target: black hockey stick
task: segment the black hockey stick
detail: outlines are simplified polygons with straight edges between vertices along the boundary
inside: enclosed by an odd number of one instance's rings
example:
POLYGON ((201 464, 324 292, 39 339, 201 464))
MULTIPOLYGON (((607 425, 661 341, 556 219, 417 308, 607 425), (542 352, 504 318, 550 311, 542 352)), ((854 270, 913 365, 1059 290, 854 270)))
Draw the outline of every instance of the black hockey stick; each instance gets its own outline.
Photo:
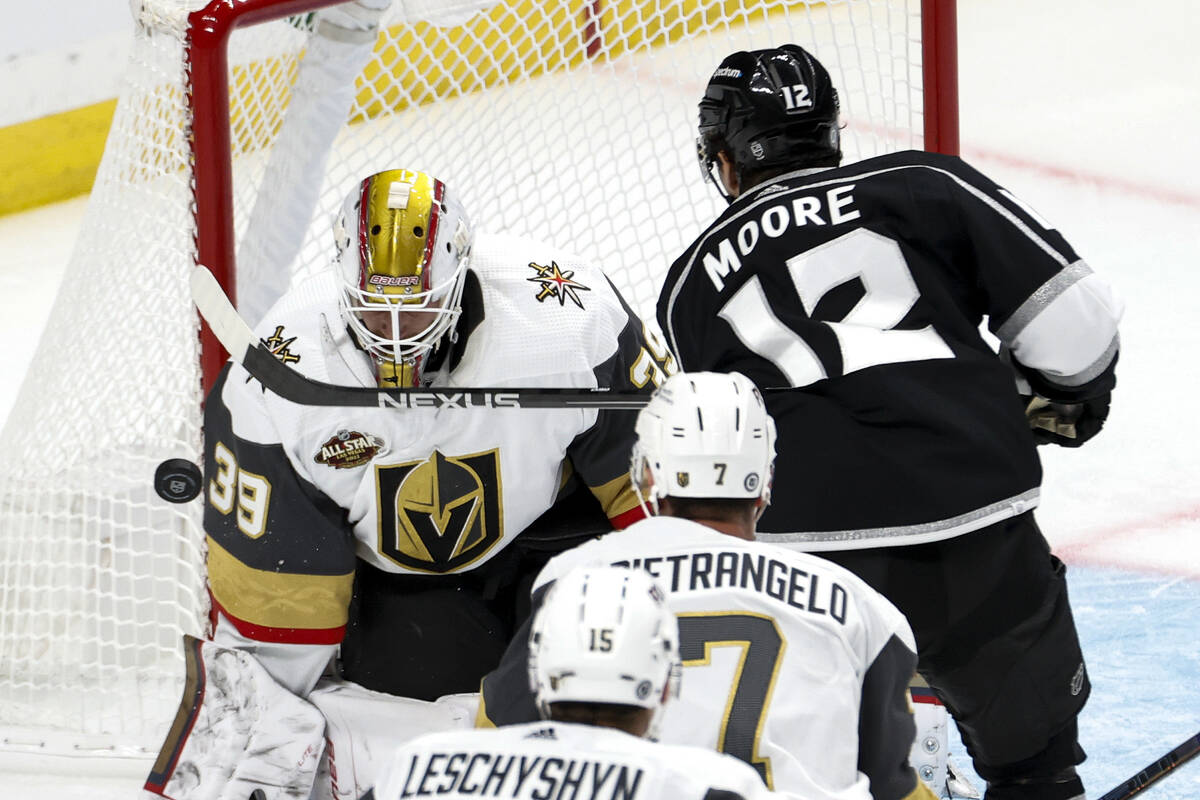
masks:
POLYGON ((1162 778, 1169 772, 1200 753, 1200 733, 1197 733, 1125 781, 1101 796, 1098 800, 1127 800, 1162 778))
POLYGON ((190 278, 192 300, 224 349, 266 388, 283 398, 301 405, 362 407, 431 408, 584 408, 639 409, 649 401, 649 393, 579 388, 489 388, 441 389, 349 387, 312 380, 282 363, 257 339, 207 267, 195 266, 190 278))

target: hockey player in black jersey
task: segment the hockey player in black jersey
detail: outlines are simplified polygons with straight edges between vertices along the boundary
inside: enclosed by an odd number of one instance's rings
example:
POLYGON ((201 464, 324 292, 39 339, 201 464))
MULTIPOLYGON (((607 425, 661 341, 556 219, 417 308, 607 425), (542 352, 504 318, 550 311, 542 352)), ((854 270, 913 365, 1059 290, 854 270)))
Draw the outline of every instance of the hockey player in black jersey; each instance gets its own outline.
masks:
POLYGON ((1115 379, 1121 304, 1058 232, 1009 193, 956 157, 908 151, 841 166, 838 100, 826 69, 800 46, 731 54, 717 68, 701 101, 698 152, 702 167, 730 202, 729 208, 673 263, 658 301, 658 319, 683 370, 741 371, 762 387, 792 387, 768 394, 768 407, 779 427, 775 501, 758 524, 761 539, 821 553, 864 577, 909 616, 920 654, 919 671, 954 716, 990 800, 1063 800, 1083 796, 1076 719, 1090 689, 1067 597, 1065 571, 1034 522, 1041 476, 1037 443, 1079 446, 1104 424, 1115 379), (979 330, 984 320, 1001 343, 997 355, 979 330))

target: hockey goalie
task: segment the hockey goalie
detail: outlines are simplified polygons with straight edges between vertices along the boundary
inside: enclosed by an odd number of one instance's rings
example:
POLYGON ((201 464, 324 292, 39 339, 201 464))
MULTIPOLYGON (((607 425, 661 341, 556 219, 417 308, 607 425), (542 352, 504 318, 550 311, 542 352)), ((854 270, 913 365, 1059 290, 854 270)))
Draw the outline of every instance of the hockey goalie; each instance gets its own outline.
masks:
MULTIPOLYGON (((420 733, 471 725, 479 679, 495 665, 528 607, 529 584, 552 554, 643 516, 627 472, 634 418, 628 410, 582 409, 311 407, 285 401, 232 361, 219 376, 205 405, 205 526, 213 628, 211 641, 188 640, 188 680, 183 704, 145 789, 173 800, 310 797, 356 798, 371 785, 377 763, 395 744, 420 733)), ((476 232, 452 189, 424 171, 389 168, 351 186, 334 228, 336 255, 332 268, 295 287, 267 313, 256 334, 292 369, 322 382, 364 387, 568 387, 649 392, 671 367, 659 346, 596 265, 534 240, 476 232)))

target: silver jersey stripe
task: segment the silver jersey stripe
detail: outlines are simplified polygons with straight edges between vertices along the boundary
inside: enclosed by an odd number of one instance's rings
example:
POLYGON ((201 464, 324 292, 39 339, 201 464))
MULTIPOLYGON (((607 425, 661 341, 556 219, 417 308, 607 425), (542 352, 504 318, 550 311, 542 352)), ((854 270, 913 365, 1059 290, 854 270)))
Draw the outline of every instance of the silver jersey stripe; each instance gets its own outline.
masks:
POLYGON ((1112 340, 1102 355, 1088 367, 1078 373, 1068 376, 1048 375, 1041 373, 1049 382, 1065 387, 1074 387, 1081 386, 1093 380, 1101 374, 1108 368, 1119 349, 1119 333, 1112 340))
POLYGON ((1081 259, 1065 267, 1049 279, 1029 296, 998 329, 996 334, 999 339, 1009 345, 1035 318, 1068 289, 1094 271, 1081 259))
POLYGON ((904 546, 943 540, 967 533, 1032 510, 1039 504, 1040 488, 1036 487, 1018 495, 952 518, 909 526, 820 532, 756 533, 759 541, 787 546, 791 549, 806 551, 835 550, 887 546, 904 546))
MULTIPOLYGON (((768 192, 705 234, 702 241, 708 241, 758 207, 767 203, 775 202, 782 196, 828 186, 842 184, 896 171, 915 169, 925 169, 945 175, 1014 226, 1061 266, 1066 267, 1069 263, 1066 257, 1010 210, 976 187, 948 170, 921 164, 911 164, 843 176, 833 180, 810 183, 790 189, 786 192, 768 192)), ((667 329, 665 333, 670 347, 680 361, 680 369, 687 370, 690 366, 682 362, 673 323, 673 310, 680 291, 688 279, 703 246, 703 242, 697 244, 669 295, 666 312, 667 329)), ((776 177, 773 182, 778 182, 790 177, 802 176, 807 170, 776 177)))

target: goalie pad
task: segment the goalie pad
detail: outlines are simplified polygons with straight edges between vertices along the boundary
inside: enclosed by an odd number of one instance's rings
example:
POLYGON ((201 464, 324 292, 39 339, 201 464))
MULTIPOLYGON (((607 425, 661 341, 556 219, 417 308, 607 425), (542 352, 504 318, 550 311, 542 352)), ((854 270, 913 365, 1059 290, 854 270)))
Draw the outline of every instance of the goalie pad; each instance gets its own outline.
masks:
POLYGON ((324 717, 314 706, 280 686, 253 655, 185 635, 186 681, 180 708, 144 787, 143 797, 152 800, 163 797, 173 800, 245 800, 258 790, 262 800, 308 800, 324 748, 324 717))
POLYGON ((915 676, 909 690, 913 703, 916 735, 909 759, 911 764, 919 776, 941 800, 955 800, 960 797, 969 800, 977 800, 982 796, 979 791, 955 766, 949 755, 949 715, 945 707, 921 678, 915 676))
POLYGON ((326 722, 326 750, 313 796, 314 800, 357 800, 373 785, 397 747, 422 734, 472 727, 479 700, 477 693, 447 695, 430 702, 372 691, 352 682, 326 678, 309 694, 309 699, 324 715, 326 722))
POLYGON ((909 688, 913 701, 916 736, 910 754, 910 762, 921 778, 939 798, 949 798, 947 789, 948 735, 949 716, 945 708, 927 686, 922 686, 915 683, 909 688))

